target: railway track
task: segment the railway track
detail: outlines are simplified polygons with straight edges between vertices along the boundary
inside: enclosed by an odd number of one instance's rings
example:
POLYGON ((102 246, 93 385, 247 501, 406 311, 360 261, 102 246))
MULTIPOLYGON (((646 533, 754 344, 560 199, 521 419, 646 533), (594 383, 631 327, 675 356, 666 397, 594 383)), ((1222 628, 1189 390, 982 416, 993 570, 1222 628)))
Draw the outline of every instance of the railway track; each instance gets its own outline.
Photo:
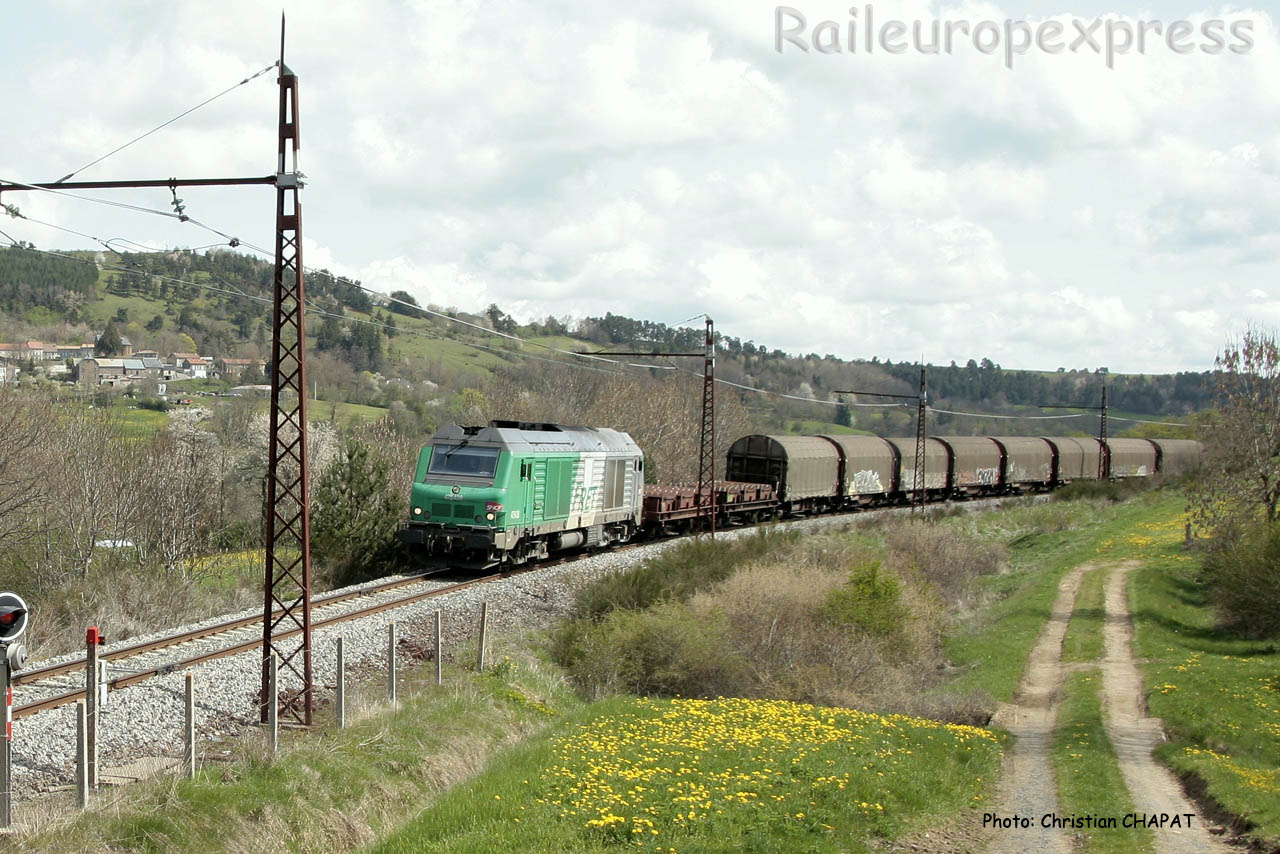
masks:
MULTIPOLYGON (((231 619, 105 651, 99 659, 125 672, 106 681, 110 691, 128 687, 158 676, 180 671, 203 663, 261 648, 261 614, 231 619), (221 636, 225 639, 213 649, 175 658, 172 653, 179 648, 221 636)), ((455 571, 449 568, 377 582, 357 589, 312 598, 312 630, 360 619, 473 587, 557 566, 590 556, 584 554, 561 557, 476 578, 401 595, 393 595, 407 587, 429 584, 433 577, 455 571), (346 607, 367 598, 379 600, 353 609, 346 607)), ((84 655, 72 659, 23 671, 12 677, 16 693, 39 693, 47 695, 14 705, 11 716, 17 720, 84 699, 84 655)), ((611 550, 620 552, 645 544, 629 544, 611 550)), ((299 634, 300 628, 276 636, 289 637, 299 634)))
MULTIPOLYGON (((230 619, 102 652, 99 658, 120 674, 107 679, 109 691, 119 690, 150 679, 260 648, 262 617, 258 614, 230 619), (183 646, 202 645, 199 651, 175 655, 183 646), (211 646, 199 642, 223 638, 211 646)), ((559 566, 595 555, 581 552, 461 582, 445 584, 403 594, 403 589, 431 583, 433 577, 450 572, 450 568, 396 578, 313 598, 312 630, 378 614, 480 585, 559 566), (376 600, 362 606, 349 607, 363 600, 376 600)), ((15 701, 11 716, 17 720, 76 702, 84 697, 84 655, 23 671, 14 675, 15 701)), ((908 508, 887 508, 848 514, 856 519, 892 513, 909 512, 908 508)), ((614 547, 608 551, 618 553, 662 542, 653 540, 614 547)), ((969 507, 1000 503, 1003 498, 966 502, 969 507)), ((807 517, 838 521, 842 516, 807 517)), ((739 526, 730 530, 749 530, 751 526, 739 526)), ((297 635, 296 629, 282 636, 297 635)))
MULTIPOLYGON (((443 613, 443 659, 447 672, 472 666, 467 650, 475 638, 481 604, 487 602, 490 631, 505 637, 546 628, 572 610, 575 590, 584 582, 619 572, 677 543, 678 539, 629 544, 585 554, 571 555, 489 576, 461 580, 428 575, 402 577, 317 597, 313 618, 313 668, 318 704, 332 702, 337 660, 336 639, 343 638, 348 673, 368 673, 386 670, 388 622, 399 623, 397 658, 406 662, 433 656, 432 625, 437 608, 443 613)), ((100 708, 98 741, 103 769, 117 769, 126 781, 135 760, 148 757, 167 762, 181 753, 185 671, 194 674, 197 689, 196 728, 208 758, 230 754, 222 745, 257 727, 260 678, 261 613, 234 617, 103 650, 109 665, 107 683, 113 690, 100 708)), ((14 789, 22 799, 73 785, 76 749, 74 703, 84 697, 84 653, 41 663, 17 677, 13 749, 14 789)), ((781 522, 778 528, 812 532, 911 510, 905 508, 841 515, 814 516, 781 522)), ((723 531, 726 538, 752 534, 753 527, 739 526, 723 531)), ((958 505, 975 511, 998 500, 958 505)))

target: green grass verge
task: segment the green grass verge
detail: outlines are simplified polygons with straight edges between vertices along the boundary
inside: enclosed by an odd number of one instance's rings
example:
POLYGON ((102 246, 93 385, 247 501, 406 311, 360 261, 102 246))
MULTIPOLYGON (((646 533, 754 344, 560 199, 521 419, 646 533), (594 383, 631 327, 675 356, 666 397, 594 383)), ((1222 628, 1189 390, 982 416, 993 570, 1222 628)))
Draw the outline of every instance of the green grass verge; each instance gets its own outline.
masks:
MULTIPOLYGON (((90 810, 68 824, 22 836, 19 847, 25 851, 76 852, 95 850, 165 852, 216 851, 309 851, 348 850, 371 843, 413 817, 441 791, 479 772, 489 757, 518 739, 533 738, 583 707, 554 674, 525 657, 517 668, 508 658, 483 676, 447 666, 445 687, 428 684, 421 684, 412 670, 403 683, 399 709, 348 715, 357 721, 346 730, 286 735, 281 756, 272 760, 259 743, 237 747, 247 755, 228 765, 206 765, 193 780, 163 779, 137 784, 91 802, 90 810)), ((381 684, 367 690, 374 704, 381 702, 381 684)), ((320 717, 332 717, 322 700, 320 717)), ((487 811, 486 805, 477 805, 477 820, 487 811)), ((23 805, 15 813, 23 825, 23 805)))
POLYGON ((840 425, 832 422, 802 419, 786 419, 785 424, 786 432, 799 435, 875 435, 873 431, 840 425))
POLYGON ((119 403, 117 407, 120 420, 120 431, 122 436, 129 439, 148 440, 164 429, 168 421, 168 415, 164 412, 133 407, 132 403, 119 403))
POLYGON ((1178 493, 1156 491, 1119 503, 1089 501, 1057 502, 948 520, 969 527, 976 535, 1005 542, 1010 548, 1010 572, 982 580, 988 595, 997 600, 949 638, 945 644, 949 660, 964 671, 947 689, 959 693, 984 692, 998 701, 1008 701, 1017 687, 1031 650, 1049 616, 1060 580, 1068 569, 1090 560, 1111 561, 1125 556, 1115 546, 1126 542, 1127 533, 1146 523, 1180 511, 1184 500, 1178 493))
POLYGON ((701 701, 616 698, 597 704, 558 730, 556 739, 536 741, 504 756, 482 776, 449 794, 370 851, 380 854, 396 852, 595 852, 627 848, 652 851, 775 852, 867 851, 872 838, 898 836, 941 816, 978 805, 986 796, 1001 756, 1000 738, 986 730, 775 701, 729 700, 701 701))
POLYGON ((1103 632, 1105 619, 1104 585, 1109 573, 1109 568, 1096 568, 1085 573, 1077 593, 1074 607, 1063 645, 1063 660, 1069 662, 1083 662, 1096 661, 1102 656, 1104 644, 1103 632))
MULTIPOLYGON (((1102 676, 1095 670, 1070 674, 1064 685, 1064 696, 1059 709, 1053 747, 1052 759, 1057 779, 1061 814, 1065 816, 1098 816, 1119 819, 1135 811, 1103 723, 1099 692, 1102 676)), ((1098 854, 1124 854, 1153 851, 1154 838, 1150 828, 1087 828, 1072 832, 1084 835, 1084 845, 1075 849, 1098 854)))
POLYGON ((1197 574, 1200 559, 1180 546, 1181 525, 1171 523, 1166 531, 1153 530, 1142 547, 1146 566, 1131 577, 1129 592, 1135 630, 1135 653, 1144 672, 1150 715, 1161 718, 1170 740, 1157 750, 1157 757, 1184 777, 1193 777, 1208 799, 1217 804, 1269 848, 1280 846, 1280 675, 1280 650, 1276 643, 1254 641, 1215 629, 1213 616, 1197 574))

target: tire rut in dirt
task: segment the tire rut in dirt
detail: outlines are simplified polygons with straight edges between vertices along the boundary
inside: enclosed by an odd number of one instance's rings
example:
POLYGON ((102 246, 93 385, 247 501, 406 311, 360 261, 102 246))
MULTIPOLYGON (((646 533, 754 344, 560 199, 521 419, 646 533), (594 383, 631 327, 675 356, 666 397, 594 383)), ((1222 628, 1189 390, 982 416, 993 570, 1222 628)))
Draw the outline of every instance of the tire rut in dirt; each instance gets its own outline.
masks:
POLYGON ((1022 854, 1033 851, 1048 854, 1068 854, 1072 849, 1070 839, 1059 829, 1039 827, 1042 815, 1059 813, 1057 791, 1051 756, 1060 692, 1064 676, 1062 647, 1082 577, 1091 566, 1080 566, 1070 571, 1061 581, 1047 622, 1028 660, 1027 669, 1011 703, 1001 705, 991 722, 1014 735, 1016 739, 1005 756, 994 812, 1001 817, 1021 816, 1030 819, 1030 826, 996 830, 987 850, 989 854, 1022 854))

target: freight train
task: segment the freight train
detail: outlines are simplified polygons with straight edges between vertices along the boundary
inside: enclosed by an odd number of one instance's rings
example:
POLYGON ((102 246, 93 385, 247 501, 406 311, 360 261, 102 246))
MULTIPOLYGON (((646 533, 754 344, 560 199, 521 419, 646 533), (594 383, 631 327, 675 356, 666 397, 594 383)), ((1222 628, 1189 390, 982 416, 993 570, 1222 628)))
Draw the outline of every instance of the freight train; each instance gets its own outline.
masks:
MULTIPOLYGON (((478 568, 522 564, 560 550, 604 547, 638 538, 690 531, 710 520, 694 486, 644 485, 644 453, 627 433, 611 429, 494 420, 485 427, 443 426, 420 452, 403 539, 417 555, 478 568)), ((906 504, 918 499, 917 483, 922 481, 926 501, 941 501, 1048 491, 1074 481, 1184 474, 1199 466, 1201 445, 1195 440, 1014 437, 929 437, 926 441, 922 478, 916 475, 916 439, 867 436, 813 436, 747 435, 732 443, 726 455, 725 479, 715 484, 717 527, 811 514, 906 504)))

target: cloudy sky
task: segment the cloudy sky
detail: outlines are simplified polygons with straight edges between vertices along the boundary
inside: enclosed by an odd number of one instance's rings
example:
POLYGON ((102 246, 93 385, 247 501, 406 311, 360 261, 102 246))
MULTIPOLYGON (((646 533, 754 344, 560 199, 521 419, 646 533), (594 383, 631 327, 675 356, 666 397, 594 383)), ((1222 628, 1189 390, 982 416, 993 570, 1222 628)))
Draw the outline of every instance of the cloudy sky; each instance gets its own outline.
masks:
MULTIPOLYGON (((794 352, 946 362, 988 356, 1009 368, 1109 367, 1114 371, 1205 370, 1225 339, 1249 326, 1280 327, 1280 57, 1271 8, 1167 2, 1158 9, 1114 2, 873 3, 872 51, 865 50, 867 5, 790 0, 782 27, 797 34, 776 50, 777 4, 737 0, 687 2, 309 2, 288 7, 287 64, 300 76, 305 261, 437 304, 475 310, 495 301, 520 319, 616 313, 670 323, 707 311, 723 333, 794 352), (933 26, 952 26, 953 50, 922 53, 913 42, 915 21, 928 48, 933 26), (1054 21, 1062 33, 1056 54, 1034 44, 1054 21), (1031 32, 1032 45, 1008 60, 1004 48, 1031 32), (1146 25, 1144 49, 1119 46, 1146 25), (974 47, 960 23, 981 36, 988 53, 974 47), (1182 19, 1174 51, 1162 35, 1182 19), (1068 47, 1085 30, 1100 44, 1068 47), (1108 67, 1104 26, 1117 46, 1108 67)), ((278 56, 280 7, 250 1, 51 0, 4 12, 0 180, 53 181, 271 64, 278 56)), ((276 78, 269 72, 76 176, 85 180, 270 174, 275 168, 276 78)), ((191 224, 75 198, 5 193, 28 216, 94 237, 153 246, 204 247, 222 239, 191 224)), ((256 187, 183 191, 188 215, 251 244, 272 247, 274 191, 256 187)), ((46 249, 94 247, 89 238, 5 217, 0 229, 46 249)), ((168 210, 167 190, 80 194, 168 210)))

